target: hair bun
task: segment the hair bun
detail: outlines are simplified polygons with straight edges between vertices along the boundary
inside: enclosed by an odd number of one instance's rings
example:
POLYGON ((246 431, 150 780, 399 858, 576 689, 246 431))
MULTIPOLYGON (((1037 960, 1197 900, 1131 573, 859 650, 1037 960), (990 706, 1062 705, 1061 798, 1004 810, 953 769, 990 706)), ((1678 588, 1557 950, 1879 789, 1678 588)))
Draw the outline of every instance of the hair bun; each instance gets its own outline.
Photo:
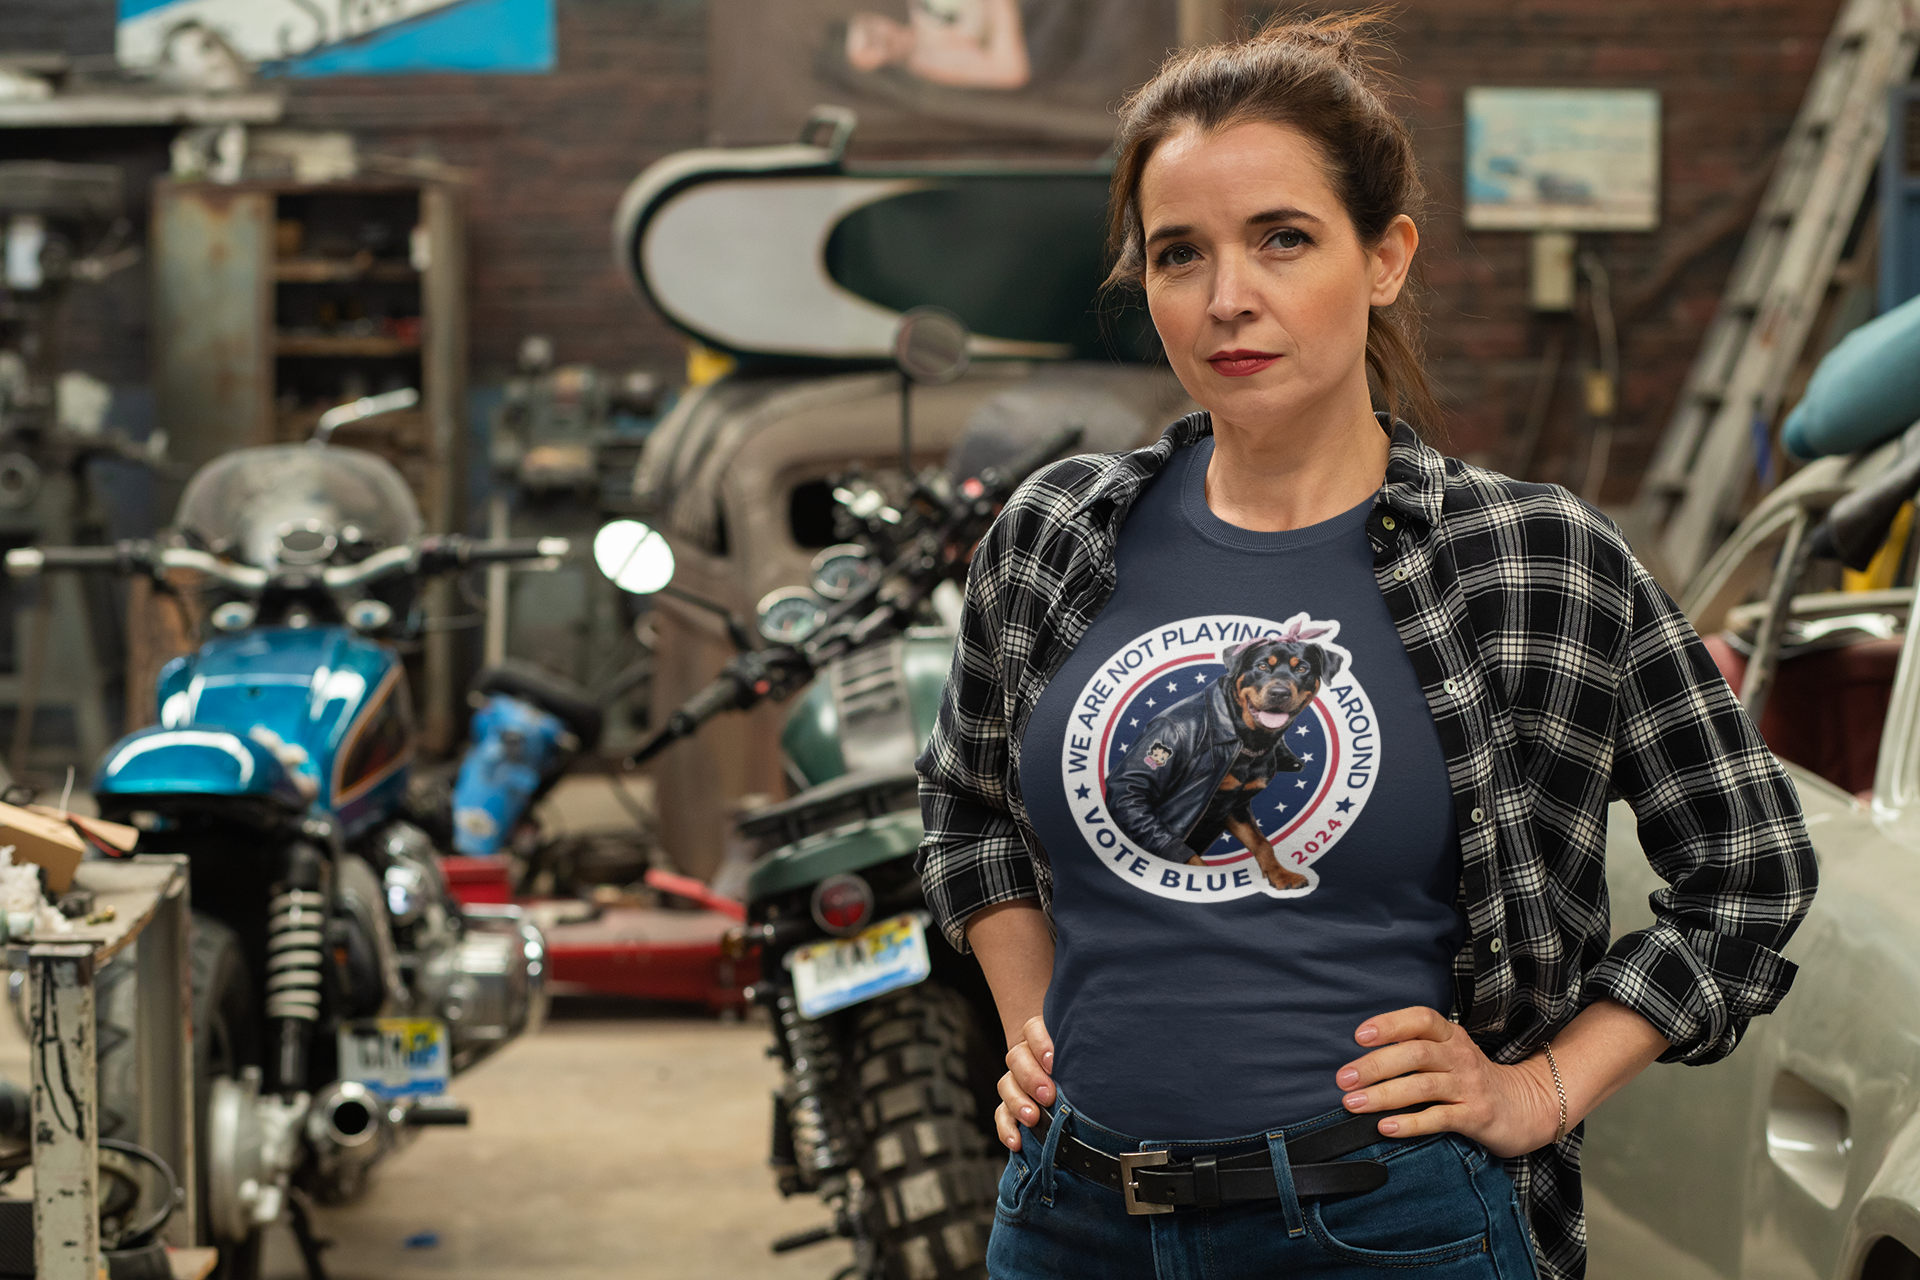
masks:
POLYGON ((1303 21, 1288 15, 1275 18, 1254 37, 1255 42, 1268 42, 1290 46, 1323 55, 1357 78, 1367 78, 1373 70, 1369 56, 1375 45, 1370 32, 1389 23, 1387 10, 1375 8, 1362 11, 1334 13, 1303 21))

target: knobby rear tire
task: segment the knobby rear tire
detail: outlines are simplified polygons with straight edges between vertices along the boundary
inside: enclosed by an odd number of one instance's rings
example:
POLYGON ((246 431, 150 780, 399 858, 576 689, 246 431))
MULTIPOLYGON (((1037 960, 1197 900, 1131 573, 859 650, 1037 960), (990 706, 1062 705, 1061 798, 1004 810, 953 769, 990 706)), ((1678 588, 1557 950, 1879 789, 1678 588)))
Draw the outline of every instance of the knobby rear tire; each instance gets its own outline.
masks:
POLYGON ((982 1028, 970 1002, 954 989, 929 981, 882 997, 856 1010, 853 1065, 867 1141, 860 1168, 868 1194, 868 1226, 878 1245, 886 1280, 986 1280, 985 1255, 1001 1164, 979 1112, 982 1028))

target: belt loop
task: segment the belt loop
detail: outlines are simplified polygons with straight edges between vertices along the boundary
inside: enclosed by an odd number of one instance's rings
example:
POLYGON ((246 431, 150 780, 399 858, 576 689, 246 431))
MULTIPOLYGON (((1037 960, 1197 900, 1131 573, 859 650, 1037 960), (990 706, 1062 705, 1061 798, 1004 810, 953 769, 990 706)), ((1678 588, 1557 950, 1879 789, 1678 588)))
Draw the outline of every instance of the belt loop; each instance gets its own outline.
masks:
POLYGON ((1212 1154, 1196 1155, 1191 1162, 1194 1203, 1196 1207, 1207 1208, 1218 1207, 1222 1203, 1219 1191, 1217 1157, 1212 1154))
POLYGON ((1304 1218, 1294 1184, 1284 1133, 1276 1131, 1267 1135, 1276 1188, 1290 1238, 1297 1238, 1305 1234, 1304 1218))
POLYGON ((1058 1098, 1052 1112, 1052 1122, 1047 1131, 1040 1156, 1041 1197, 1044 1203, 1051 1209, 1055 1190, 1055 1166, 1060 1141, 1072 1113, 1064 1098, 1058 1098))

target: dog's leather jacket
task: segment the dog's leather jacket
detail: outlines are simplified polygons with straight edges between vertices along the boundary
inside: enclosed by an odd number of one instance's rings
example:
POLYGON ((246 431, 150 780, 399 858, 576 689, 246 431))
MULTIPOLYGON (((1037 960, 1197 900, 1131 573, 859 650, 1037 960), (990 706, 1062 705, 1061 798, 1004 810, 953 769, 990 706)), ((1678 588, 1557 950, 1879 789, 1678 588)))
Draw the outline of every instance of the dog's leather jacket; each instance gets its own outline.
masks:
MULTIPOLYGON (((1216 680, 1204 691, 1177 702, 1145 724, 1119 767, 1108 776, 1107 802, 1117 826, 1138 846, 1161 857, 1185 864, 1194 852, 1184 841, 1199 820, 1242 748, 1225 682, 1216 680), (1172 754, 1157 768, 1148 762, 1154 744, 1163 744, 1172 754)), ((1284 746, 1276 745, 1272 772, 1297 772, 1302 766, 1284 746)))

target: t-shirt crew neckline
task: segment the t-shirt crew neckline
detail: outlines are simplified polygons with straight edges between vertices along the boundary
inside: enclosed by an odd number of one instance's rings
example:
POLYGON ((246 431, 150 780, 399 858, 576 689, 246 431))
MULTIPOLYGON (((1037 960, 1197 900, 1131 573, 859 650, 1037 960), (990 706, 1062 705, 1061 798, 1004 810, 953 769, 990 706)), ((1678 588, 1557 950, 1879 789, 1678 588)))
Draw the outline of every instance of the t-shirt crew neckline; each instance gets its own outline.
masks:
POLYGON ((1211 510, 1205 498, 1205 480, 1214 450, 1214 440, 1207 437, 1190 446, 1194 452, 1183 478, 1180 511, 1195 532, 1205 540, 1232 550, 1261 552, 1296 551, 1349 536, 1362 528, 1376 500, 1377 492, 1349 510, 1327 520, 1298 529, 1279 531, 1252 531, 1225 521, 1211 510))

